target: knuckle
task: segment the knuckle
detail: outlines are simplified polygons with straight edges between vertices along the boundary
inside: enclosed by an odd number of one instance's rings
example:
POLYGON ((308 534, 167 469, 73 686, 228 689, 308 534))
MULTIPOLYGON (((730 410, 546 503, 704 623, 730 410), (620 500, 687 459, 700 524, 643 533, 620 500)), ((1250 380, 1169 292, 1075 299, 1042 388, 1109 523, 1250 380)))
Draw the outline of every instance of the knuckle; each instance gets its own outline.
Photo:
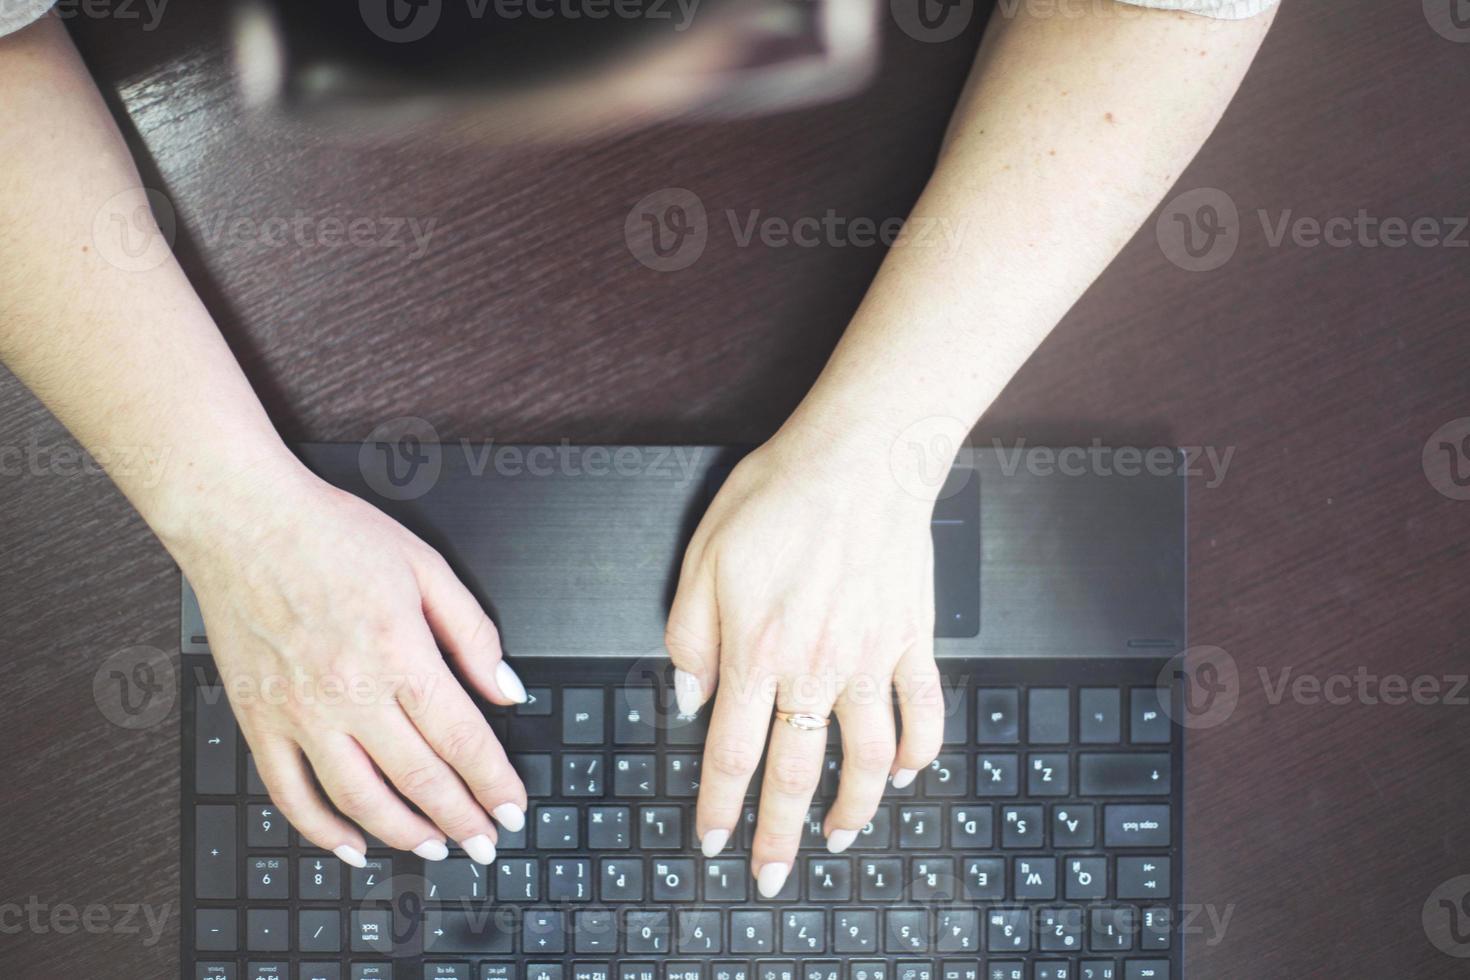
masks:
POLYGON ((523 795, 519 779, 508 766, 494 766, 486 773, 475 778, 468 786, 477 799, 488 800, 499 802, 519 800, 523 795))
POLYGON ((419 763, 409 767, 395 778, 394 782, 404 794, 413 799, 430 798, 436 796, 446 788, 447 779, 444 765, 436 759, 419 763))
POLYGON ((371 788, 357 785, 341 788, 333 797, 334 802, 342 813, 355 819, 365 817, 373 811, 377 795, 371 788))
POLYGON ((890 768, 895 756, 895 744, 890 740, 867 738, 859 740, 854 744, 850 755, 845 758, 843 764, 863 773, 886 772, 890 768))
POLYGON ((757 845, 767 851, 781 853, 785 853, 796 850, 800 842, 801 830, 782 827, 761 827, 757 832, 757 845))
POLYGON ((771 788, 779 794, 791 796, 809 794, 815 790, 820 778, 820 766, 807 759, 797 758, 774 760, 768 764, 766 778, 771 788))
POLYGON ((458 767, 484 757, 488 730, 483 722, 459 721, 450 725, 439 738, 437 746, 443 758, 452 765, 458 767))
POLYGON ((754 740, 723 739, 708 746, 706 763, 715 774, 734 779, 748 779, 754 772, 759 763, 761 748, 754 740))

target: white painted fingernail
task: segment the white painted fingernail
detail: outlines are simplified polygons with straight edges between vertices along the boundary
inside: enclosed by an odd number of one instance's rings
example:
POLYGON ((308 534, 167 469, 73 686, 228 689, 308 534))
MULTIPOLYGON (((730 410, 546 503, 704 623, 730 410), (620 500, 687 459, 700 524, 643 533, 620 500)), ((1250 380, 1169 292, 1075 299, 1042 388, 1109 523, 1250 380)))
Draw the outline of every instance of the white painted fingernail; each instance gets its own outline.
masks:
POLYGON ((461 846, 472 859, 483 865, 490 865, 495 861, 496 849, 492 840, 486 834, 472 837, 461 842, 461 846))
POLYGON ((364 868, 366 864, 365 856, 355 848, 345 845, 336 848, 333 853, 343 862, 354 868, 364 868))
POLYGON ((697 678, 693 675, 680 669, 674 669, 674 685, 676 704, 680 715, 692 716, 698 713, 703 701, 702 688, 697 678))
POLYGON ((714 858, 723 850, 730 836, 730 831, 722 829, 715 829, 707 832, 702 838, 701 849, 704 856, 708 858, 714 858))
POLYGON ((783 887, 789 874, 789 865, 782 863, 771 863, 765 865, 760 869, 757 879, 758 890, 762 897, 770 899, 779 894, 783 887))
POLYGON ((527 692, 522 682, 509 664, 502 660, 496 667, 496 684, 500 692, 516 704, 524 704, 528 699, 527 692))
POLYGON ((525 825, 525 814, 517 804, 506 802, 492 809, 492 816, 507 830, 514 833, 523 830, 525 825))
POLYGON ((448 855, 448 848, 443 842, 436 840, 427 840, 413 849, 413 853, 428 861, 436 862, 444 860, 448 855))
POLYGON ((894 788, 898 789, 902 789, 913 783, 917 775, 917 771, 910 769, 899 769, 893 776, 891 781, 894 788))
POLYGON ((827 846, 829 853, 840 854, 850 847, 857 837, 857 831, 848 829, 836 829, 828 837, 827 846))

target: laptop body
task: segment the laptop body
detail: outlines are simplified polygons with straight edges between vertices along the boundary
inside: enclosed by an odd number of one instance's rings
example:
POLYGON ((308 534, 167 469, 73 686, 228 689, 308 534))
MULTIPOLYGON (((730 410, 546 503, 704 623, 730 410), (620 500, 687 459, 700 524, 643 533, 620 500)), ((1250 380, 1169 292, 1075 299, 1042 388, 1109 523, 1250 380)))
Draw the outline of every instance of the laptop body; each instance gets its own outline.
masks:
POLYGON ((705 718, 681 719, 673 709, 662 635, 685 543, 740 450, 715 447, 308 444, 300 455, 321 477, 374 503, 438 549, 490 612, 533 701, 516 709, 484 708, 531 792, 527 830, 501 836, 497 865, 479 869, 459 850, 437 865, 374 846, 361 872, 312 847, 275 817, 221 693, 197 604, 185 582, 180 629, 184 671, 183 976, 200 980, 933 980, 1164 980, 1181 977, 1183 735, 1169 660, 1185 649, 1185 481, 1175 453, 1150 465, 1065 465, 1051 448, 965 450, 935 507, 936 654, 945 685, 945 742, 940 757, 908 790, 891 790, 849 853, 827 855, 819 829, 841 765, 836 733, 800 855, 782 896, 759 899, 748 866, 757 779, 744 825, 718 859, 704 859, 692 834, 705 718))

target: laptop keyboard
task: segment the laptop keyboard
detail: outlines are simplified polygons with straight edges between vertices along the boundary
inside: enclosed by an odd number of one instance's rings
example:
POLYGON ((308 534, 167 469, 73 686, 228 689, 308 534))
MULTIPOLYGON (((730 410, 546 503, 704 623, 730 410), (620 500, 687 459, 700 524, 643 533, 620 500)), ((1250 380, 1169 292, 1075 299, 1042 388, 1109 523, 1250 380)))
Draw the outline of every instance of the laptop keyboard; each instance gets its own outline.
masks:
POLYGON ((352 869, 302 839, 274 812, 224 700, 203 659, 186 677, 184 859, 186 900, 185 977, 196 980, 1179 980, 1180 739, 1152 686, 1159 661, 946 662, 944 750, 910 788, 890 791, 848 852, 829 855, 820 827, 841 773, 838 733, 833 727, 824 774, 786 889, 772 901, 758 898, 749 866, 759 773, 739 830, 718 858, 703 858, 693 831, 706 720, 675 717, 667 690, 620 661, 517 661, 532 700, 519 708, 486 710, 525 782, 532 803, 524 832, 499 831, 497 862, 485 868, 454 849, 447 861, 431 863, 370 841, 367 869, 352 869))

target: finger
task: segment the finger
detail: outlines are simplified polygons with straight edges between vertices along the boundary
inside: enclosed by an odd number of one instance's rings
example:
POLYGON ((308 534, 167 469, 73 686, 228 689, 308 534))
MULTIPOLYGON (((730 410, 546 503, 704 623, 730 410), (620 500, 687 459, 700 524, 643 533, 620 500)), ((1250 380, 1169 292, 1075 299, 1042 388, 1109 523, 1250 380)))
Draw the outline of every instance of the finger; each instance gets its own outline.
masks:
POLYGON ((433 696, 427 699, 407 698, 399 700, 405 712, 428 744, 458 775, 475 800, 501 824, 514 833, 524 828, 527 798, 524 786, 484 716, 446 667, 441 667, 442 672, 432 682, 433 696))
MULTIPOLYGON (((363 748, 402 795, 417 806, 430 821, 447 836, 456 841, 478 862, 488 865, 494 861, 496 833, 489 817, 448 763, 435 752, 407 714, 398 710, 375 720, 371 728, 352 732, 363 748)), ((440 860, 448 852, 441 846, 419 855, 430 860, 440 860)))
POLYGON ((912 783, 917 774, 937 756, 942 746, 944 715, 943 697, 939 674, 932 651, 932 640, 914 645, 901 659, 894 674, 894 684, 898 699, 903 728, 894 765, 893 785, 900 788, 912 783))
MULTIPOLYGON (((827 742, 826 729, 804 730, 778 716, 772 726, 761 793, 751 862, 760 895, 770 899, 781 891, 793 866, 813 797, 820 780, 827 742)), ((827 718, 832 710, 831 699, 804 697, 797 693, 800 684, 783 684, 777 702, 778 710, 827 718)))
POLYGON ((674 691, 679 714, 695 715, 717 686, 720 646, 720 623, 716 593, 712 576, 704 570, 703 564, 686 560, 679 581, 666 629, 665 643, 674 666, 674 691))
POLYGON ((704 854, 711 858, 720 852, 739 822, 744 805, 746 789, 760 762, 775 700, 775 676, 762 670, 739 672, 727 668, 719 686, 706 739, 696 817, 696 827, 704 854))
POLYGON ((362 747, 349 735, 332 732, 319 734, 303 747, 322 787, 341 813, 392 848, 413 852, 429 860, 441 859, 445 850, 442 836, 425 818, 415 813, 386 785, 362 747))
POLYGON ((875 813, 884 793, 895 757, 895 730, 891 688, 886 682, 875 688, 856 689, 852 684, 846 688, 835 709, 840 725, 843 754, 837 798, 825 818, 824 827, 830 853, 838 854, 846 850, 875 813))
POLYGON ((525 687, 513 669, 504 659, 498 630, 473 595, 458 578, 445 560, 437 552, 417 563, 415 570, 422 596, 425 617, 437 641, 449 654, 471 685, 493 703, 504 705, 524 703, 527 699, 525 687))
POLYGON ((297 745, 285 739, 252 739, 252 751, 258 772, 272 800, 287 823, 316 845, 335 854, 345 863, 357 868, 365 867, 366 843, 361 832, 333 811, 316 786, 297 745))

